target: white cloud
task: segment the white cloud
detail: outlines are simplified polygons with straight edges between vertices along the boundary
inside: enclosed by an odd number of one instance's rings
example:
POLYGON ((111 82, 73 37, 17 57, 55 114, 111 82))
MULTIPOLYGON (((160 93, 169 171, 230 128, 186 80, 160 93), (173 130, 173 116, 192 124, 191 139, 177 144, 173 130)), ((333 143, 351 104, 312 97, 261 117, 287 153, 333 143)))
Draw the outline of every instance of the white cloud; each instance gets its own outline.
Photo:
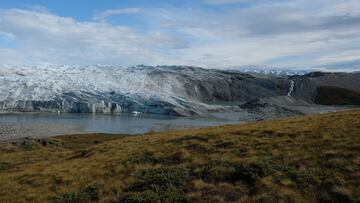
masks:
POLYGON ((136 14, 142 12, 142 9, 138 8, 123 8, 119 9, 110 9, 98 12, 97 11, 93 19, 97 21, 106 21, 107 18, 113 16, 117 15, 130 14, 136 14))
POLYGON ((0 30, 0 39, 2 37, 10 39, 14 39, 16 37, 14 35, 10 33, 4 32, 0 30))
MULTIPOLYGON (((182 18, 175 18, 176 11, 170 12, 169 16, 161 16, 162 24, 181 31, 185 36, 189 35, 196 43, 196 47, 193 42, 187 51, 182 56, 184 60, 194 64, 198 64, 219 67, 242 65, 253 65, 264 64, 276 66, 294 66, 306 68, 315 67, 322 65, 331 65, 317 59, 321 57, 339 54, 346 52, 353 53, 360 48, 355 46, 360 43, 360 16, 355 12, 343 13, 347 5, 349 11, 356 11, 351 6, 360 7, 354 5, 352 1, 343 2, 335 1, 322 1, 314 2, 306 0, 279 1, 275 4, 270 4, 269 1, 248 8, 226 7, 223 12, 213 13, 192 10, 187 13, 181 13, 182 18), (337 10, 334 8, 342 8, 337 10)), ((336 64, 340 67, 341 63, 336 64)))
POLYGON ((328 64, 334 63, 349 62, 356 61, 360 61, 360 52, 352 54, 343 54, 330 56, 326 56, 318 58, 317 61, 328 64))
MULTIPOLYGON (((341 68, 356 69, 360 49, 360 4, 356 4, 357 0, 320 0, 315 2, 309 0, 277 1, 271 4, 269 0, 261 0, 249 7, 227 6, 216 11, 197 7, 187 9, 173 7, 151 8, 143 9, 139 8, 115 9, 96 13, 93 20, 81 22, 69 17, 62 17, 46 12, 16 9, 8 10, 0 10, 0 35, 10 35, 16 43, 16 48, 0 49, 0 61, 10 61, 32 63, 43 62, 72 64, 81 64, 100 63, 126 65, 147 64, 153 65, 162 64, 172 64, 195 65, 216 68, 221 68, 245 65, 263 65, 306 68, 313 67, 328 67, 332 69, 341 68), (111 15, 135 14, 140 16, 145 26, 120 26, 111 24, 107 20, 111 15)), ((234 3, 236 0, 208 0, 207 3, 234 3)))
MULTIPOLYGON (((184 46, 181 40, 177 41, 175 37, 163 34, 151 33, 141 33, 129 27, 115 26, 106 23, 96 22, 81 22, 77 21, 72 18, 62 17, 51 14, 24 10, 14 9, 1 12, 0 29, 2 33, 8 33, 15 37, 18 46, 15 51, 20 55, 25 57, 27 62, 34 63, 41 62, 64 63, 115 63, 127 65, 134 64, 145 61, 148 63, 165 63, 165 57, 157 50, 168 49, 172 49, 178 46, 184 46)), ((1 54, 0 59, 8 57, 8 54, 1 54)))

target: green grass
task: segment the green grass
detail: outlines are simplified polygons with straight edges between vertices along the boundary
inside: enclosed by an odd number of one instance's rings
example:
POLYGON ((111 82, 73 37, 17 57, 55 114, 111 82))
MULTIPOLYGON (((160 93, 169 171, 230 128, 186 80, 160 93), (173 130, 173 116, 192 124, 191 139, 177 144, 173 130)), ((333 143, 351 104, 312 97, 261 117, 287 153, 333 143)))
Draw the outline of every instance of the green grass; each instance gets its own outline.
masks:
POLYGON ((194 130, 152 133, 142 136, 112 136, 99 134, 63 136, 46 139, 28 139, 5 143, 0 143, 0 202, 217 202, 360 202, 360 109, 342 112, 259 122, 242 125, 232 125, 194 130))

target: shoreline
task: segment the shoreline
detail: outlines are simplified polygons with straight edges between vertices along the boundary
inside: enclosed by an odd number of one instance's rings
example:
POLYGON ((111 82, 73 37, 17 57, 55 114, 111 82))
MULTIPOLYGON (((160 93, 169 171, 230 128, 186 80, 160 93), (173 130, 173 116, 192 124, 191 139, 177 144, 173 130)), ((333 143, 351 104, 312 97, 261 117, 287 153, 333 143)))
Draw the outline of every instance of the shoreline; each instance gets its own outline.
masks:
POLYGON ((141 133, 111 133, 105 132, 89 131, 80 125, 62 124, 49 123, 47 124, 21 123, 14 124, 14 123, 0 123, 0 143, 7 142, 16 141, 27 138, 34 139, 43 139, 55 137, 70 136, 96 135, 117 136, 140 136, 153 133, 168 133, 181 131, 198 130, 210 128, 220 128, 225 126, 253 124, 262 121, 277 121, 292 118, 302 118, 308 116, 314 116, 332 113, 349 112, 360 109, 359 107, 355 108, 339 109, 338 110, 326 112, 319 112, 312 114, 305 115, 293 116, 274 118, 270 118, 259 120, 255 120, 241 121, 210 126, 191 126, 170 124, 167 126, 164 124, 158 124, 160 127, 154 130, 149 130, 145 132, 141 133))
POLYGON ((3 142, 17 140, 24 138, 45 138, 65 135, 70 134, 85 134, 90 132, 83 131, 80 126, 76 126, 56 124, 0 124, 0 142, 3 142))

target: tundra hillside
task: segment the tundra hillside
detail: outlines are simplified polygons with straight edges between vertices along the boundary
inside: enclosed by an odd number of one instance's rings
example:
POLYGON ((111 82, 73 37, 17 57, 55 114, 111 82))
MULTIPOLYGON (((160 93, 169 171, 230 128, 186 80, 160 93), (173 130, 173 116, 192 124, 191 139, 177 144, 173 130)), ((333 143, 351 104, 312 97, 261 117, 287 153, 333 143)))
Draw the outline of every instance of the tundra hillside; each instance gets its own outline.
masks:
POLYGON ((203 129, 160 133, 151 133, 141 136, 115 136, 96 134, 80 136, 74 135, 43 139, 25 139, 0 144, 0 202, 256 202, 360 202, 360 109, 341 112, 302 117, 295 117, 273 121, 264 121, 242 125, 233 125, 203 129))

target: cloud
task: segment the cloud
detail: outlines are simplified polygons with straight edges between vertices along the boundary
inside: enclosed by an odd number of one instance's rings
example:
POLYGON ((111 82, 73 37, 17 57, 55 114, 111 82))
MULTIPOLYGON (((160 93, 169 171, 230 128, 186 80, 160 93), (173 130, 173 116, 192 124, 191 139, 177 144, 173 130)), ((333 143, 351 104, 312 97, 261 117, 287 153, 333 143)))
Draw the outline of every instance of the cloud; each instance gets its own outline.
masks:
POLYGON ((318 61, 322 61, 321 62, 330 64, 333 63, 344 63, 356 61, 360 61, 360 52, 356 52, 358 53, 350 54, 344 54, 331 56, 327 56, 319 58, 318 57, 318 61))
POLYGON ((6 47, 0 50, 0 61, 19 61, 29 63, 45 62, 71 64, 81 64, 100 63, 126 65, 147 64, 151 65, 168 64, 194 65, 215 68, 223 68, 247 65, 263 65, 280 67, 323 68, 357 70, 360 53, 360 5, 357 0, 320 0, 316 1, 304 0, 294 0, 290 1, 280 0, 239 1, 233 0, 206 0, 210 5, 205 6, 181 7, 167 6, 140 8, 123 8, 100 11, 96 12, 93 18, 86 21, 78 21, 73 18, 58 16, 47 11, 14 9, 6 10, 0 10, 0 36, 10 35, 17 46, 12 48, 6 47), (133 14, 139 16, 141 26, 137 24, 115 25, 116 21, 108 21, 109 17, 117 15, 121 18, 126 18, 125 14, 133 14), (240 3, 245 1, 248 6, 234 5, 221 7, 220 4, 240 3))
MULTIPOLYGON (((16 50, 12 50, 11 54, 17 51, 21 58, 26 58, 26 61, 31 63, 42 62, 82 64, 97 63, 114 63, 128 65, 146 61, 148 63, 163 63, 166 57, 160 52, 164 49, 168 50, 186 47, 186 43, 171 36, 164 34, 154 33, 150 32, 146 33, 141 33, 130 27, 118 26, 114 26, 107 23, 97 22, 80 22, 68 17, 62 17, 47 13, 16 9, 1 11, 0 27, 1 33, 8 33, 16 38, 17 47, 16 50)), ((10 54, 1 54, 0 59, 6 58, 10 54)))
POLYGON ((16 38, 15 37, 13 34, 4 32, 2 31, 0 31, 0 38, 12 39, 16 38))
MULTIPOLYGON (((318 59, 325 56, 340 54, 346 52, 353 53, 360 48, 353 45, 360 43, 360 15, 358 11, 359 4, 355 5, 352 0, 340 2, 336 1, 322 1, 314 2, 305 0, 301 1, 294 0, 290 3, 279 1, 273 4, 265 1, 261 4, 249 7, 228 7, 216 13, 194 11, 180 15, 188 17, 182 18, 165 18, 179 20, 166 20, 171 28, 177 28, 190 36, 198 42, 198 46, 191 46, 184 57, 193 63, 219 67, 242 65, 254 65, 263 64, 275 66, 309 68, 329 65, 318 59)), ((347 66, 349 70, 358 66, 347 66)), ((336 65, 331 65, 332 70, 336 65)), ((337 63, 341 69, 341 63, 337 63)))
POLYGON ((117 15, 130 14, 136 14, 142 12, 142 9, 138 8, 122 8, 120 9, 110 9, 98 12, 96 12, 95 16, 93 18, 94 20, 99 21, 106 21, 107 18, 113 16, 117 15))
POLYGON ((355 60, 350 60, 338 62, 330 63, 321 65, 314 67, 315 69, 327 71, 345 72, 350 71, 359 71, 360 69, 360 60, 358 59, 353 59, 355 60))
POLYGON ((19 53, 15 50, 7 48, 0 48, 0 56, 1 64, 23 64, 28 62, 23 55, 19 53))

